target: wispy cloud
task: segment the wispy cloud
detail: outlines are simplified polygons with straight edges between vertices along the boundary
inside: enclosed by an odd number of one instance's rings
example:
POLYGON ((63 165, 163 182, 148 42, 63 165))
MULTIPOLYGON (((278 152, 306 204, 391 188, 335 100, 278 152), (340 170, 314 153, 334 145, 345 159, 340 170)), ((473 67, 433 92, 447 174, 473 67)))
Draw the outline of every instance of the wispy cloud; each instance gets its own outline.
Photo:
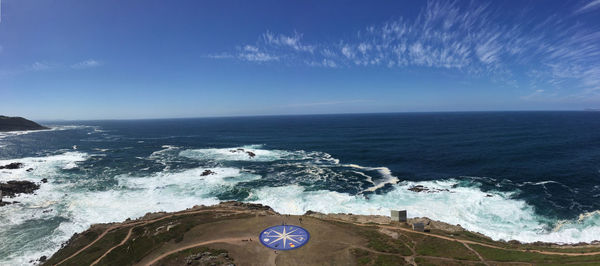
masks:
POLYGON ((586 4, 580 8, 575 11, 575 13, 582 13, 594 10, 598 8, 600 8, 600 0, 593 0, 591 1, 590 1, 586 4))
POLYGON ((372 100, 360 99, 356 99, 354 100, 331 101, 315 102, 305 103, 299 103, 286 105, 286 107, 297 107, 318 106, 337 105, 350 104, 371 102, 373 102, 372 100))
POLYGON ((35 63, 31 64, 27 70, 34 71, 40 71, 47 70, 52 68, 54 67, 45 62, 33 62, 35 63))
MULTIPOLYGON (((353 37, 332 42, 306 42, 303 35, 297 32, 287 35, 267 31, 258 37, 256 43, 240 45, 233 51, 208 56, 217 59, 225 58, 253 62, 277 62, 289 65, 302 65, 331 68, 370 67, 383 67, 403 69, 415 66, 452 70, 475 76, 487 75, 492 81, 503 82, 511 86, 518 86, 515 77, 532 77, 522 82, 531 86, 545 89, 544 95, 554 95, 547 90, 566 88, 573 93, 600 94, 600 32, 598 27, 590 27, 573 19, 569 21, 563 13, 541 17, 526 13, 536 10, 524 11, 510 19, 490 2, 474 1, 470 3, 442 1, 429 1, 414 18, 401 18, 366 27, 349 35, 353 37)), ((600 0, 594 0, 580 7, 575 6, 571 12, 586 12, 600 7, 600 0)))
POLYGON ((83 69, 96 67, 101 65, 102 64, 98 61, 93 59, 87 59, 89 60, 82 61, 71 65, 71 68, 76 69, 83 69))

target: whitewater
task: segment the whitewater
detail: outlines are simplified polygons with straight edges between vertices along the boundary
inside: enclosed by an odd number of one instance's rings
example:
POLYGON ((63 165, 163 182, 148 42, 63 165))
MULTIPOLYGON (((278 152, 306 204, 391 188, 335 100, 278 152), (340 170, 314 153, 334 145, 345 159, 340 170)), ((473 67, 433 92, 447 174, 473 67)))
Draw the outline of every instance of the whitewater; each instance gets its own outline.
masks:
POLYGON ((309 210, 326 213, 347 213, 371 215, 388 215, 391 209, 407 209, 409 217, 426 217, 452 224, 459 224, 467 230, 478 232, 497 240, 539 241, 562 243, 590 242, 600 240, 600 211, 586 211, 565 219, 540 214, 534 206, 519 196, 527 186, 543 187, 559 181, 529 182, 517 182, 508 190, 500 185, 495 189, 486 187, 485 178, 457 177, 418 181, 408 179, 395 173, 384 165, 364 165, 338 158, 324 151, 312 150, 272 148, 268 145, 247 143, 246 145, 191 147, 183 142, 176 143, 164 141, 175 136, 129 139, 112 131, 94 127, 82 126, 50 131, 7 136, 0 140, 0 144, 10 147, 24 137, 39 138, 46 134, 77 133, 84 141, 64 143, 63 148, 32 152, 23 157, 13 156, 0 160, 0 165, 18 162, 25 164, 22 169, 0 170, 0 183, 12 180, 25 180, 39 183, 42 178, 48 179, 35 194, 22 195, 6 200, 20 203, 0 207, 0 265, 23 265, 42 256, 49 256, 74 234, 84 231, 92 224, 123 221, 128 218, 138 218, 149 212, 182 210, 197 205, 213 205, 225 200, 236 200, 267 205, 282 214, 302 214, 309 210), (408 189, 418 185, 426 187, 429 191, 415 192, 408 189), (147 142, 162 143, 161 145, 151 145, 147 142), (203 175, 209 169, 213 174, 203 175))

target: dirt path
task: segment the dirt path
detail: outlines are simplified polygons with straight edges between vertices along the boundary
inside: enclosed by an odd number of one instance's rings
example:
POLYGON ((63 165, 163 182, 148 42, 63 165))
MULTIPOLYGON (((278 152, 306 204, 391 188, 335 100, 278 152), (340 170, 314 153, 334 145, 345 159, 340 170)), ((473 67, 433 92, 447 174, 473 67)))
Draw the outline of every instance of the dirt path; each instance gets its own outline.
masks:
MULTIPOLYGON (((133 228, 139 225, 145 225, 176 216, 189 215, 201 213, 206 212, 215 212, 215 210, 197 210, 199 211, 194 211, 177 213, 149 220, 138 221, 125 224, 121 224, 112 226, 108 228, 92 242, 85 246, 68 257, 57 263, 56 265, 59 265, 76 256, 94 244, 105 236, 109 232, 118 228, 127 227, 131 226, 131 228, 126 236, 121 243, 112 247, 106 252, 102 256, 92 263, 92 265, 96 264, 110 252, 114 249, 124 244, 128 240, 131 235, 133 228)), ((250 211, 231 210, 232 213, 247 213, 250 211)))
MULTIPOLYGON (((548 255, 554 255, 577 256, 587 256, 600 255, 600 251, 579 253, 557 252, 552 251, 532 250, 527 250, 511 249, 500 247, 493 245, 475 241, 458 239, 429 233, 416 231, 409 229, 400 227, 381 225, 376 225, 382 228, 399 230, 407 232, 425 235, 438 238, 443 239, 450 241, 457 241, 464 244, 474 244, 492 248, 505 250, 512 251, 531 252, 543 254, 548 255)), ((363 226, 373 226, 366 224, 356 224, 363 226)))
POLYGON ((183 251, 188 249, 210 244, 219 243, 239 244, 242 240, 247 240, 249 236, 247 236, 243 237, 229 238, 224 238, 206 241, 200 242, 175 249, 163 254, 149 262, 145 265, 151 265, 172 254, 183 251))
POLYGON ((473 249, 466 243, 462 243, 463 245, 478 257, 483 264, 484 262, 484 264, 489 266, 489 265, 485 260, 478 252, 473 249))
POLYGON ((95 265, 99 262, 114 249, 125 244, 130 237, 134 228, 138 227, 136 226, 132 226, 128 231, 128 233, 124 238, 119 244, 112 247, 108 250, 101 256, 92 263, 91 266, 95 265))

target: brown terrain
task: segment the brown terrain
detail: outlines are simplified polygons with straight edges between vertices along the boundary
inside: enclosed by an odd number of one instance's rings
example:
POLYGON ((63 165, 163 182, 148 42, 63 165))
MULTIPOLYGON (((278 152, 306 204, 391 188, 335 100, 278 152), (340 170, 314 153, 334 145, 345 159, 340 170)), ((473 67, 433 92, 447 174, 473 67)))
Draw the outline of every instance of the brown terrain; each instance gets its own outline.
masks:
POLYGON ((136 220, 130 220, 120 223, 95 225, 85 232, 76 235, 48 260, 42 259, 45 265, 539 265, 573 264, 582 265, 600 265, 600 245, 585 244, 564 246, 546 243, 522 244, 515 241, 506 242, 494 241, 480 234, 467 231, 460 227, 430 220, 426 218, 409 219, 407 223, 392 222, 389 217, 342 214, 325 214, 309 212, 304 215, 280 215, 266 206, 233 202, 226 202, 215 206, 199 206, 177 213, 153 213, 136 220), (310 232, 311 238, 307 244, 295 250, 276 251, 263 246, 258 239, 260 232, 268 227, 282 223, 302 226, 310 232), (422 221, 426 226, 425 232, 413 231, 410 224, 422 221))

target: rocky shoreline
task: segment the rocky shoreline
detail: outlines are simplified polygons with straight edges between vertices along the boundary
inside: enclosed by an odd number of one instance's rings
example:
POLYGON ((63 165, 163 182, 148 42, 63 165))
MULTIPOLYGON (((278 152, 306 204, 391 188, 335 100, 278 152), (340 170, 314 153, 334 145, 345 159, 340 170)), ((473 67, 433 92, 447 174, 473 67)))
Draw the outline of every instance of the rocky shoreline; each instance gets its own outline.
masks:
MULTIPOLYGON (((11 204, 18 203, 18 201, 7 202, 3 200, 4 197, 9 198, 13 198, 21 194, 32 194, 40 188, 40 184, 34 182, 22 180, 10 180, 6 182, 0 182, 0 207, 11 204)), ((0 169, 12 170, 19 169, 24 167, 24 163, 15 162, 9 164, 0 166, 0 169)), ((47 179, 45 178, 40 181, 40 183, 47 183, 47 179)), ((29 168, 25 171, 33 171, 33 168, 29 168)))

